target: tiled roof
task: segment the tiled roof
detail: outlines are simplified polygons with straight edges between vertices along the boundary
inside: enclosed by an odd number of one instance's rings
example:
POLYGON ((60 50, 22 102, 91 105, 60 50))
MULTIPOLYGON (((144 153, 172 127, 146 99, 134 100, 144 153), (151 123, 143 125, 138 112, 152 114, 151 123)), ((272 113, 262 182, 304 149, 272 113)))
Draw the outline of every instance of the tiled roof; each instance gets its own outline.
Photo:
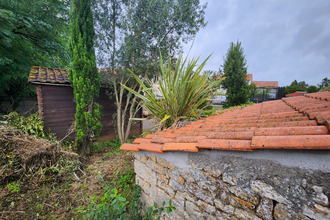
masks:
POLYGON ((252 74, 247 74, 246 80, 247 79, 249 81, 253 80, 252 79, 252 74))
POLYGON ((302 92, 296 91, 298 92, 291 93, 286 95, 286 97, 302 96, 308 92, 302 92))
POLYGON ((33 66, 30 71, 29 75, 28 82, 39 84, 37 83, 57 84, 70 84, 69 80, 68 79, 68 70, 64 69, 52 68, 33 66))
POLYGON ((278 88, 279 86, 277 81, 252 81, 252 83, 256 85, 257 88, 261 88, 265 87, 270 88, 278 88))
POLYGON ((125 144, 121 146, 121 150, 138 151, 146 150, 161 153, 169 151, 184 151, 197 152, 204 149, 209 149, 239 151, 251 151, 261 149, 303 149, 316 150, 321 149, 326 150, 330 150, 330 136, 329 132, 330 124, 330 91, 307 94, 305 96, 286 98, 279 100, 266 102, 249 106, 243 109, 239 108, 232 110, 228 110, 223 113, 200 120, 178 129, 170 129, 140 138, 136 139, 132 144, 125 144))

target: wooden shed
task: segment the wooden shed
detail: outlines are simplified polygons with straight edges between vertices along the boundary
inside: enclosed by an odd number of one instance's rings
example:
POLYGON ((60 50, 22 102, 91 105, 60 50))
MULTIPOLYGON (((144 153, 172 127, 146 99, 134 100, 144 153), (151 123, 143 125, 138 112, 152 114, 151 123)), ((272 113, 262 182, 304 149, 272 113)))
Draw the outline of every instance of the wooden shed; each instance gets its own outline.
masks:
MULTIPOLYGON (((73 127, 75 116, 76 105, 74 101, 73 88, 72 88, 68 79, 68 70, 64 69, 39 67, 40 66, 32 66, 29 76, 28 82, 36 86, 38 105, 39 116, 44 122, 44 126, 46 130, 52 133, 60 139, 65 137, 73 127)), ((96 101, 103 106, 103 117, 101 121, 103 126, 101 133, 101 138, 103 141, 112 140, 116 137, 115 128, 113 121, 113 116, 116 112, 115 102, 108 97, 106 93, 106 88, 100 88, 100 94, 96 101)), ((137 135, 141 134, 142 130, 142 123, 138 122, 132 126, 132 134, 137 135)), ((75 134, 73 133, 65 139, 72 140, 75 138, 75 134)))

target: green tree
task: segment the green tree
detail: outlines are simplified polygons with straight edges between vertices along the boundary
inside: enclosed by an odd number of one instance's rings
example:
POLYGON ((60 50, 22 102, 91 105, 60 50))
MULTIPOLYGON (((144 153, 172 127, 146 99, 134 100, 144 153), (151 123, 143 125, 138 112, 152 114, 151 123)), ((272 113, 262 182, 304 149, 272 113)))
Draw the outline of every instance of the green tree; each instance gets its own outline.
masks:
POLYGON ((108 80, 116 101, 117 111, 116 117, 117 123, 117 130, 120 141, 124 143, 129 136, 132 120, 130 120, 126 123, 127 118, 134 118, 140 107, 141 102, 137 102, 137 96, 131 93, 127 93, 121 85, 123 84, 138 92, 143 88, 135 81, 127 70, 128 67, 138 76, 142 78, 146 77, 152 79, 161 71, 158 62, 161 53, 166 54, 170 53, 171 60, 174 60, 174 55, 177 55, 181 48, 182 43, 186 42, 194 36, 201 28, 205 26, 204 17, 206 5, 200 5, 199 0, 184 1, 142 0, 120 1, 115 0, 96 1, 95 14, 98 30, 97 29, 98 59, 100 66, 112 68, 101 77, 108 80))
POLYGON ((223 87, 227 90, 226 95, 226 101, 224 104, 226 107, 244 104, 247 103, 250 96, 250 90, 246 76, 247 70, 245 57, 243 53, 243 49, 241 46, 241 42, 237 41, 236 45, 232 42, 228 50, 224 61, 223 70, 225 79, 221 83, 223 87))
POLYGON ((324 88, 322 87, 326 87, 330 85, 330 79, 328 79, 327 77, 323 79, 322 80, 320 84, 318 84, 319 89, 324 88))
POLYGON ((36 0, 32 1, 10 0, 1 0, 0 3, 0 97, 11 97, 15 99, 20 96, 24 96, 34 94, 35 88, 27 84, 27 79, 30 68, 34 65, 56 67, 65 67, 69 62, 69 55, 66 49, 66 45, 68 34, 68 0, 36 0))
POLYGON ((69 74, 69 78, 72 83, 74 90, 74 97, 76 104, 75 124, 76 134, 76 141, 79 153, 86 155, 90 153, 90 145, 92 144, 93 138, 98 137, 102 126, 100 120, 101 116, 100 107, 93 99, 99 95, 100 83, 100 78, 96 67, 93 41, 94 33, 93 19, 90 2, 89 0, 72 0, 70 14, 70 27, 71 31, 70 48, 72 59, 72 65, 69 74))
POLYGON ((307 90, 308 93, 314 93, 319 91, 319 90, 316 86, 312 85, 308 87, 307 90))
POLYGON ((296 80, 294 80, 290 85, 285 87, 285 94, 288 94, 293 93, 297 91, 307 91, 308 85, 305 81, 301 81, 299 82, 296 80))

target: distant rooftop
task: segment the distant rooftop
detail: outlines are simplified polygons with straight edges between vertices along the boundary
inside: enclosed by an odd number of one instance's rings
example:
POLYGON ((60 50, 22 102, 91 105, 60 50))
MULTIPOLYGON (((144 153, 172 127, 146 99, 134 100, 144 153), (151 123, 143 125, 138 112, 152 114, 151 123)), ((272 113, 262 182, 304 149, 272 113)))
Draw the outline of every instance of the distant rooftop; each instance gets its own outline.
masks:
POLYGON ((308 92, 302 91, 297 91, 293 93, 291 93, 286 95, 286 97, 293 97, 298 96, 302 96, 308 92))
POLYGON ((257 88, 277 88, 279 87, 278 82, 279 81, 252 81, 251 83, 255 84, 257 88))

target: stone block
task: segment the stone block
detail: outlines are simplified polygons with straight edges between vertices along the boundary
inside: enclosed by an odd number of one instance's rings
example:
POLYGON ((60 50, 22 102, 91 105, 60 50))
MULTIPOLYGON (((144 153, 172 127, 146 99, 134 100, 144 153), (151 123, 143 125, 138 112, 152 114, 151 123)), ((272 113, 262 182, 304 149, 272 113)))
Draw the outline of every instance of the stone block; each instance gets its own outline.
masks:
POLYGON ((261 198, 260 203, 257 208, 256 211, 257 215, 262 218, 266 220, 272 220, 273 218, 272 214, 273 212, 273 200, 265 198, 261 198))
POLYGON ((217 209, 213 206, 201 200, 198 200, 197 205, 202 208, 207 212, 211 214, 214 214, 216 210, 217 209))
POLYGON ((143 208, 144 206, 144 211, 148 210, 147 209, 147 207, 153 207, 154 202, 152 200, 146 193, 142 192, 141 191, 140 201, 141 201, 143 205, 144 204, 143 208))
POLYGON ((157 173, 156 176, 157 176, 158 184, 162 183, 167 184, 169 184, 169 177, 168 176, 163 174, 157 173))
POLYGON ((312 187, 316 194, 313 198, 313 201, 322 205, 327 206, 329 205, 329 201, 327 196, 323 193, 323 188, 318 186, 314 186, 312 187))
POLYGON ((264 197, 274 200, 280 203, 285 203, 283 204, 291 205, 292 203, 281 195, 271 186, 259 180, 254 180, 256 181, 251 181, 251 188, 252 192, 257 193, 261 196, 264 197))
POLYGON ((292 208, 292 207, 286 205, 281 203, 279 203, 275 205, 273 217, 276 219, 274 220, 291 219, 308 220, 310 219, 300 213, 296 213, 292 208))
POLYGON ((163 174, 167 174, 167 168, 164 167, 160 165, 152 160, 148 159, 150 160, 147 160, 146 165, 154 171, 156 172, 165 175, 163 174))
POLYGON ((215 207, 223 212, 230 214, 234 214, 235 208, 233 206, 224 204, 221 200, 217 199, 214 199, 214 201, 215 207))
POLYGON ((169 200, 173 198, 169 195, 163 190, 158 187, 155 187, 156 194, 156 198, 152 200, 158 203, 160 206, 163 202, 167 202, 165 203, 168 204, 169 200))
POLYGON ((145 181, 139 177, 137 175, 136 177, 136 184, 140 186, 143 190, 145 193, 146 191, 147 195, 150 189, 150 184, 145 181))
POLYGON ((195 216, 197 213, 199 217, 200 214, 200 210, 201 211, 199 207, 195 204, 193 202, 187 201, 186 202, 185 209, 188 215, 191 216, 195 216))
POLYGON ((235 207, 240 207, 246 209, 251 209, 251 210, 255 209, 255 205, 254 205, 250 202, 246 201, 234 196, 230 196, 230 199, 229 200, 231 205, 235 207))
POLYGON ((178 184, 180 183, 173 178, 170 178, 168 186, 169 185, 173 190, 178 191, 185 192, 186 190, 186 185, 184 185, 178 184))
POLYGON ((189 183, 191 183, 195 182, 195 180, 192 174, 191 173, 187 173, 183 172, 182 174, 181 172, 182 177, 189 183))
POLYGON ((239 219, 250 220, 263 220, 257 216, 253 213, 242 209, 236 208, 235 210, 235 214, 239 219))
POLYGON ((235 195, 235 196, 240 198, 246 201, 250 201, 253 205, 257 206, 259 203, 259 196, 251 192, 250 188, 244 189, 234 186, 228 188, 231 193, 235 195))
POLYGON ((216 211, 215 215, 218 220, 227 220, 231 219, 231 215, 228 214, 220 211, 216 211))
POLYGON ((134 161, 134 169, 137 176, 138 176, 145 181, 151 184, 152 185, 156 185, 157 183, 157 177, 155 172, 147 166, 144 164, 138 161, 134 161))
POLYGON ((149 157, 149 161, 150 160, 154 162, 157 163, 157 157, 153 155, 149 157))
POLYGON ((170 171, 174 171, 175 170, 175 166, 171 163, 164 159, 160 157, 157 157, 157 163, 162 166, 169 169, 170 171))
POLYGON ((187 192, 176 191, 175 197, 179 197, 184 199, 186 200, 190 200, 188 201, 194 202, 198 200, 195 196, 193 196, 187 192))
POLYGON ((227 173, 223 173, 222 179, 224 180, 222 181, 231 185, 236 186, 236 177, 232 175, 227 173))
POLYGON ((194 195, 200 199, 207 202, 208 203, 213 204, 213 199, 208 192, 208 191, 198 188, 200 187, 195 183, 193 183, 187 186, 187 191, 194 195))
POLYGON ((139 162, 140 160, 140 162, 145 164, 146 162, 149 158, 148 156, 144 155, 140 156, 139 162))
POLYGON ((181 186, 182 185, 185 183, 185 179, 181 176, 179 176, 178 178, 178 182, 181 186))
POLYGON ((203 170, 209 175, 214 176, 212 177, 218 178, 220 177, 222 173, 220 169, 216 169, 216 168, 213 169, 209 166, 205 166, 203 170))
POLYGON ((315 208, 311 208, 306 205, 303 206, 303 211, 302 213, 306 216, 313 219, 320 220, 329 220, 330 218, 330 212, 329 208, 321 206, 321 205, 316 204, 314 207, 315 208))

